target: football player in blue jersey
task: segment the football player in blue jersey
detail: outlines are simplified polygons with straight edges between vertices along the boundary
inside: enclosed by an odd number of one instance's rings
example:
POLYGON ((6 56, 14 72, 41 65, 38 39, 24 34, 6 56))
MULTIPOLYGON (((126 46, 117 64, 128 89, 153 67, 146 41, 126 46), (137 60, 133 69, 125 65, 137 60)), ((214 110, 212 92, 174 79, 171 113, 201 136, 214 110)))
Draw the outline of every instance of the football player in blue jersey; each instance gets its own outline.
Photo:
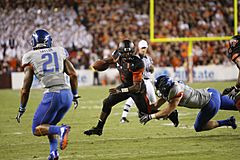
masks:
POLYGON ((67 147, 68 139, 68 135, 70 130, 70 126, 68 125, 57 126, 57 124, 64 116, 71 106, 73 100, 75 109, 78 105, 78 98, 80 98, 77 91, 78 85, 77 74, 71 62, 67 59, 68 53, 64 48, 60 47, 52 47, 52 39, 49 33, 45 30, 41 29, 35 31, 32 35, 32 46, 33 50, 28 52, 23 56, 22 61, 22 66, 24 69, 24 80, 21 92, 21 100, 19 110, 16 118, 18 123, 20 123, 21 117, 25 113, 30 91, 30 90, 34 75, 36 76, 43 86, 45 90, 42 100, 39 105, 36 111, 33 119, 32 128, 33 135, 38 136, 43 136, 47 135, 49 140, 50 146, 50 154, 48 160, 59 160, 58 145, 58 135, 60 139, 59 145, 61 150, 63 150, 67 147), (70 78, 70 82, 71 88, 66 84, 64 73, 66 73, 70 78))
POLYGON ((160 75, 156 80, 155 86, 161 95, 161 97, 158 101, 159 107, 167 101, 168 103, 167 107, 163 108, 159 112, 152 114, 147 114, 143 115, 140 119, 140 123, 146 124, 149 120, 154 119, 164 118, 166 117, 175 110, 177 106, 182 106, 188 108, 194 108, 201 109, 197 116, 194 126, 196 132, 204 131, 213 129, 222 126, 230 126, 234 129, 238 128, 237 127, 234 116, 224 120, 220 120, 216 121, 211 119, 216 115, 219 109, 230 110, 237 110, 235 105, 235 101, 227 96, 222 96, 219 91, 212 88, 200 89, 194 89, 186 85, 180 81, 174 81, 169 77, 165 75, 160 75))

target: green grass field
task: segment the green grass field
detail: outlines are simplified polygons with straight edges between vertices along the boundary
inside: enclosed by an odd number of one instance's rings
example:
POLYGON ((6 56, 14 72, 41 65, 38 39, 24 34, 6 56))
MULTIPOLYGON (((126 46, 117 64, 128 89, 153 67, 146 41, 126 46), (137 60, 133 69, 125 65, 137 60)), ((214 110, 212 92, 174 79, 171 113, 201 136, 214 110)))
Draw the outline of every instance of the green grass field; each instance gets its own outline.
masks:
MULTIPOLYGON (((240 154, 240 129, 233 130, 230 128, 223 127, 210 131, 200 133, 196 133, 193 128, 195 118, 199 110, 195 109, 187 109, 179 107, 179 114, 180 124, 178 128, 173 127, 171 123, 167 120, 154 120, 148 123, 144 126, 139 123, 136 111, 136 107, 132 107, 129 117, 130 123, 124 124, 119 123, 124 103, 121 103, 114 107, 105 126, 104 132, 102 136, 84 136, 83 131, 91 127, 96 125, 101 108, 102 101, 108 94, 108 87, 89 87, 79 88, 79 92, 82 97, 78 110, 70 110, 60 124, 65 123, 71 125, 71 129, 68 148, 64 151, 60 151, 60 156, 61 160, 150 160, 215 160, 239 160, 240 154)), ((15 119, 19 104, 20 91, 8 90, 0 90, 0 98, 1 102, 0 106, 0 135, 1 139, 0 148, 0 160, 46 160, 49 153, 48 137, 34 137, 31 132, 32 117, 42 97, 42 90, 32 90, 26 113, 22 118, 22 122, 18 124, 15 119)), ((208 83, 195 83, 191 85, 195 88, 213 87, 221 91, 226 87, 234 84, 236 82, 210 82, 208 83)), ((240 116, 239 112, 229 111, 220 111, 213 119, 224 119, 233 115, 240 121, 240 116)))

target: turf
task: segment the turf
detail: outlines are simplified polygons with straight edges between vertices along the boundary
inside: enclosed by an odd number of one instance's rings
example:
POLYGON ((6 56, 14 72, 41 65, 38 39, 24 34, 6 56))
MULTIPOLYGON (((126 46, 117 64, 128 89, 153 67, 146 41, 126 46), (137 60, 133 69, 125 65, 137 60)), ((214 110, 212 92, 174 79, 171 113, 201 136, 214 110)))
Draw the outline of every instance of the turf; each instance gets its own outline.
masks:
MULTIPOLYGON (((144 126, 139 123, 137 118, 136 107, 132 107, 129 117, 130 123, 126 124, 119 124, 120 120, 123 103, 118 104, 114 107, 110 116, 105 126, 104 132, 102 136, 84 136, 83 131, 96 125, 101 108, 102 101, 108 94, 108 90, 111 86, 106 87, 87 87, 79 88, 79 92, 82 96, 79 106, 76 111, 71 108, 61 123, 65 123, 71 125, 71 131, 69 137, 69 144, 67 149, 60 152, 61 160, 117 160, 203 160, 209 159, 214 160, 224 160, 229 159, 234 160, 238 160, 240 156, 240 151, 239 147, 240 141, 240 129, 233 130, 230 128, 223 127, 211 131, 196 133, 193 128, 195 118, 199 110, 195 109, 187 109, 179 107, 179 114, 180 124, 178 128, 173 127, 171 123, 167 120, 154 120, 148 123, 144 126)), ((0 98, 1 102, 0 113, 0 135, 1 139, 0 148, 0 160, 46 160, 49 153, 49 147, 47 137, 34 137, 31 132, 31 128, 32 118, 36 108, 42 97, 42 90, 32 90, 26 112, 19 125, 15 119, 19 104, 19 90, 0 90, 0 98)), ((212 87, 222 91, 225 87, 233 85, 236 82, 209 82, 207 83, 195 83, 190 85, 195 88, 212 87)), ((239 112, 229 111, 220 111, 213 119, 224 119, 234 115, 239 122, 240 118, 239 112)))

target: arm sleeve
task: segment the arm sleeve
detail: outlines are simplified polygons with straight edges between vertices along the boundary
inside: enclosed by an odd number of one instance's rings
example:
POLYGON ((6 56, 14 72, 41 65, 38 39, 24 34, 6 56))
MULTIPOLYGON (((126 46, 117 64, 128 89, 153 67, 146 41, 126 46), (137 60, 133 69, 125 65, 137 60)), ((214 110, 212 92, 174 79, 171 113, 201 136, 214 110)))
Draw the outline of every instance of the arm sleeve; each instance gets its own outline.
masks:
POLYGON ((148 55, 150 63, 151 64, 153 64, 153 61, 151 57, 149 56, 148 55))
POLYGON ((69 56, 69 55, 68 51, 64 48, 63 49, 63 58, 64 60, 68 58, 69 56))
POLYGON ((28 53, 24 54, 24 56, 22 58, 22 67, 25 68, 25 66, 29 65, 31 61, 31 58, 29 54, 28 53))
POLYGON ((144 64, 142 60, 137 58, 135 58, 132 63, 131 65, 130 63, 130 70, 132 71, 133 75, 133 82, 141 82, 142 80, 142 75, 144 71, 144 64))
POLYGON ((133 82, 141 82, 142 80, 142 74, 144 70, 144 68, 142 68, 137 71, 133 72, 133 82))

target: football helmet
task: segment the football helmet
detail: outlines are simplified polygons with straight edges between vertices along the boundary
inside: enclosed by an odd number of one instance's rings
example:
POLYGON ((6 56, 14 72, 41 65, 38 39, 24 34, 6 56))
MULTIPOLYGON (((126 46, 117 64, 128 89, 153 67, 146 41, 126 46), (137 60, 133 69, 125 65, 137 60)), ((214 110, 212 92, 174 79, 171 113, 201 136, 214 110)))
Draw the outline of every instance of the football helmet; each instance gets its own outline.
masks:
POLYGON ((132 41, 128 40, 123 40, 123 41, 119 43, 118 48, 119 53, 120 51, 121 57, 125 58, 129 58, 130 57, 133 55, 134 55, 135 49, 134 43, 132 41))
POLYGON ((156 88, 160 93, 161 94, 165 97, 167 98, 168 95, 170 90, 174 83, 174 82, 171 78, 166 75, 161 75, 158 77, 157 78, 155 82, 155 86, 156 88))
POLYGON ((232 37, 229 41, 228 56, 230 59, 234 53, 239 52, 240 52, 240 35, 236 35, 232 37))
POLYGON ((40 29, 38 30, 37 30, 32 34, 32 38, 31 42, 32 46, 33 49, 44 48, 50 48, 52 45, 52 40, 51 36, 46 30, 40 29))

